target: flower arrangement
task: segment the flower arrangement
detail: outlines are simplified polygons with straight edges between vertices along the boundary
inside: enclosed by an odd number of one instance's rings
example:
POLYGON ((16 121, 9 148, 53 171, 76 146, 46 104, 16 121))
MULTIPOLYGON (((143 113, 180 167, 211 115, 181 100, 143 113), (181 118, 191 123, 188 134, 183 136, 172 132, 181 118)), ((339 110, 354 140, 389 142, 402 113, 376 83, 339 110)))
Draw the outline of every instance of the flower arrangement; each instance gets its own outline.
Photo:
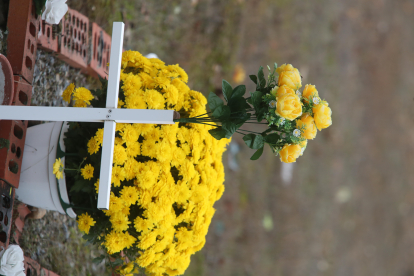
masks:
POLYGON ((307 140, 315 138, 317 132, 332 125, 331 112, 327 102, 321 99, 314 85, 307 84, 302 91, 298 90, 302 87, 300 72, 290 64, 284 64, 278 68, 275 62, 273 72, 268 65, 269 73, 267 82, 264 76, 263 67, 260 67, 257 75, 249 75, 250 79, 256 84, 256 89, 249 98, 243 98, 247 88, 244 84, 233 88, 227 81, 223 80, 222 90, 226 103, 215 94, 211 92, 208 97, 208 104, 211 111, 202 115, 178 119, 174 121, 188 123, 203 124, 215 127, 208 132, 217 139, 229 138, 235 133, 243 134, 243 139, 247 146, 256 150, 250 160, 256 160, 262 155, 265 143, 269 145, 273 153, 280 156, 281 161, 287 163, 295 162, 298 157, 302 155, 307 145, 307 140), (256 132, 239 128, 246 123, 262 124, 267 125, 267 129, 262 132, 256 132))
MULTIPOLYGON (((65 177, 68 184, 69 197, 78 216, 78 228, 86 234, 82 237, 91 243, 100 245, 107 253, 95 259, 98 263, 107 258, 106 264, 122 274, 132 273, 143 266, 150 275, 182 275, 190 263, 190 256, 204 246, 206 234, 215 210, 212 205, 221 197, 224 190, 224 170, 222 162, 222 156, 229 139, 215 140, 208 132, 214 127, 203 124, 177 123, 170 125, 130 124, 117 124, 113 159, 112 182, 109 211, 96 210, 99 175, 103 136, 103 123, 71 123, 64 140, 66 148, 65 165, 58 158, 53 168, 57 178, 65 177)), ((118 108, 167 109, 179 111, 183 116, 196 117, 206 113, 207 100, 201 93, 190 89, 187 85, 188 77, 184 70, 177 65, 165 65, 160 59, 147 59, 138 52, 128 51, 123 53, 118 108)), ((62 95, 63 99, 78 107, 105 107, 107 80, 102 80, 102 88, 92 92, 85 88, 69 85, 62 95)))

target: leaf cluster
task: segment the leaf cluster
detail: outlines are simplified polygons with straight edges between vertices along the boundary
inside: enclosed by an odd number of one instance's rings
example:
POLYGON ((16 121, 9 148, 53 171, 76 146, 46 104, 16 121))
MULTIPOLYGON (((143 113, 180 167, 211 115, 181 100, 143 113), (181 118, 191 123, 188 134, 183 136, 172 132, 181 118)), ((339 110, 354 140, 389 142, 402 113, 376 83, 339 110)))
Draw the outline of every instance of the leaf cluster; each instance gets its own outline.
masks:
POLYGON ((217 127, 213 129, 209 130, 209 132, 215 139, 219 140, 223 138, 230 138, 246 121, 250 119, 251 115, 249 112, 251 108, 244 96, 246 89, 245 85, 240 85, 234 88, 230 85, 227 81, 223 80, 222 85, 223 93, 226 103, 214 93, 210 92, 208 99, 208 104, 211 111, 212 122, 216 123, 217 127))

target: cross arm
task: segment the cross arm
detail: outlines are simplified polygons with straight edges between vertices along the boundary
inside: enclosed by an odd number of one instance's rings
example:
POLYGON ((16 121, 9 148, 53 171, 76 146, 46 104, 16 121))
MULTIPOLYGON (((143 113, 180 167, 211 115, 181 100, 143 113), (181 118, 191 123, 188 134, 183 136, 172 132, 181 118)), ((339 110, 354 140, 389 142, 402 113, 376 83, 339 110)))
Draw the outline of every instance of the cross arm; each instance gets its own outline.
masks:
POLYGON ((2 105, 0 108, 0 119, 5 120, 28 120, 51 121, 63 121, 86 122, 102 122, 110 120, 119 123, 136 123, 159 124, 173 124, 173 110, 160 110, 138 109, 94 108, 59 107, 27 106, 12 106, 2 105))

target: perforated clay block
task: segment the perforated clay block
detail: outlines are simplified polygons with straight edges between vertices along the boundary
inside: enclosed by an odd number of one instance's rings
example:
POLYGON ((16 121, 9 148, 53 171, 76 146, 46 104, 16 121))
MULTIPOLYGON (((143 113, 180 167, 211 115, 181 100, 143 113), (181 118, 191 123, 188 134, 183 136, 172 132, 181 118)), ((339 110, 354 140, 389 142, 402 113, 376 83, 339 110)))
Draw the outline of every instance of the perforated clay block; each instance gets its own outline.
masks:
POLYGON ((38 42, 38 48, 49 52, 58 52, 58 36, 57 34, 53 32, 53 29, 51 25, 46 23, 44 20, 40 20, 42 21, 39 21, 39 27, 41 35, 39 36, 38 37, 37 44, 38 42))
POLYGON ((62 20, 62 34, 60 46, 58 53, 58 57, 73 67, 82 69, 85 73, 86 72, 88 60, 88 53, 89 49, 88 45, 89 39, 88 35, 89 27, 89 19, 82 14, 74 10, 69 9, 65 16, 62 20))

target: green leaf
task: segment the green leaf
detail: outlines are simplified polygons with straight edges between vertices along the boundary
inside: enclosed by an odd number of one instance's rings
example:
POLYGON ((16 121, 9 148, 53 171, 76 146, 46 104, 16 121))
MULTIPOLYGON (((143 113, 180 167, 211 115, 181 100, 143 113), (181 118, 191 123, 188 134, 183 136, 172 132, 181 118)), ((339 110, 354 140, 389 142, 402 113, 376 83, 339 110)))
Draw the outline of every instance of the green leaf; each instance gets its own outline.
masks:
POLYGON ((264 88, 266 84, 266 81, 264 77, 263 68, 261 65, 258 72, 258 77, 259 83, 258 81, 257 85, 259 88, 264 88))
POLYGON ((264 136, 264 139, 266 143, 271 144, 276 144, 279 139, 280 139, 280 135, 276 133, 271 133, 271 134, 264 136))
POLYGON ((218 127, 214 129, 210 129, 208 132, 217 140, 219 140, 226 137, 226 131, 221 128, 223 127, 218 127))
POLYGON ((208 105, 212 112, 214 112, 217 107, 225 105, 224 104, 223 102, 215 93, 211 92, 210 93, 208 97, 208 105))
POLYGON ((263 152, 263 147, 259 149, 252 155, 253 156, 249 159, 252 160, 256 160, 261 157, 261 156, 263 152))
POLYGON ((74 182, 74 184, 69 192, 69 193, 73 192, 77 192, 82 191, 86 188, 84 187, 88 187, 89 181, 85 180, 78 180, 74 182))
POLYGON ((225 138, 230 138, 235 132, 238 128, 238 127, 234 122, 230 121, 226 121, 222 123, 222 129, 226 131, 225 136, 225 138))
POLYGON ((213 117, 223 120, 228 119, 230 116, 231 110, 229 106, 226 106, 222 105, 217 107, 212 114, 213 117))
POLYGON ((264 145, 264 140, 262 135, 258 135, 254 134, 251 133, 244 136, 243 139, 245 143, 249 148, 256 149, 262 148, 264 145))
POLYGON ((225 80, 223 80, 222 83, 222 89, 224 97, 227 102, 231 99, 233 90, 231 85, 225 80))
POLYGON ((257 112, 259 110, 262 103, 262 101, 263 93, 259 91, 255 91, 255 92, 251 94, 251 100, 252 104, 256 111, 257 112))
POLYGON ((257 121, 260 122, 262 121, 264 117, 267 110, 267 108, 265 107, 260 108, 257 112, 256 110, 257 121))
POLYGON ((46 0, 34 0, 35 8, 35 12, 37 15, 41 15, 42 14, 42 10, 45 6, 46 0))
POLYGON ((249 75, 249 77, 256 85, 257 83, 257 76, 255 75, 249 75))
POLYGON ((102 256, 97 257, 92 260, 92 263, 97 264, 97 265, 101 263, 105 258, 105 255, 100 255, 102 256))
POLYGON ((242 97, 237 97, 239 98, 234 98, 229 102, 228 106, 230 109, 232 114, 237 112, 241 112, 245 113, 246 107, 246 99, 242 97))
POLYGON ((112 266, 114 266, 115 267, 123 264, 123 260, 122 259, 118 259, 118 257, 116 260, 112 262, 112 266))
POLYGON ((236 87, 235 87, 232 92, 231 100, 236 99, 240 97, 243 97, 246 91, 246 86, 244 85, 240 85, 236 87))
POLYGON ((234 114, 238 117, 232 119, 231 121, 236 124, 237 128, 237 129, 243 125, 251 116, 251 115, 252 114, 248 113, 239 112, 234 114))

